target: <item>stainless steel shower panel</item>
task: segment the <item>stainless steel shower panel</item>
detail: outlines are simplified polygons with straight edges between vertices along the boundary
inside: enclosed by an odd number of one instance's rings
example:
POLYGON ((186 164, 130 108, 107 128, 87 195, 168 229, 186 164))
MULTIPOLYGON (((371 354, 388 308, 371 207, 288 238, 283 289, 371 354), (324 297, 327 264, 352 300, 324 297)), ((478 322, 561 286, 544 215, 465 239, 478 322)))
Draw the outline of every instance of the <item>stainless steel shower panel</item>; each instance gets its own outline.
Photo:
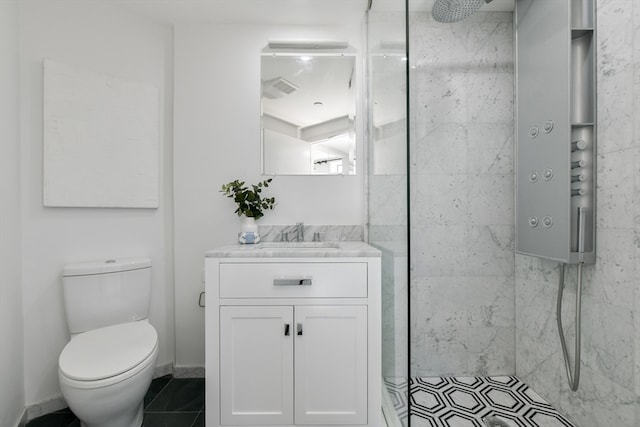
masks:
POLYGON ((516 130, 517 134, 516 157, 516 252, 567 263, 594 262, 595 175, 595 61, 593 23, 594 0, 516 0, 516 87, 517 105, 516 130), (578 209, 582 212, 583 237, 579 248, 578 209))
POLYGON ((567 164, 567 142, 570 138, 569 127, 570 120, 568 103, 561 100, 569 100, 569 50, 566 42, 569 38, 568 14, 559 12, 558 0, 531 0, 517 2, 517 102, 517 139, 516 244, 518 252, 560 260, 566 259, 567 232, 570 226, 570 218, 567 202, 570 197, 569 186, 560 184, 569 180, 567 164), (541 220, 545 217, 552 218, 553 224, 549 227, 542 226, 541 220), (544 124, 549 121, 554 123, 552 132, 544 133, 544 124), (553 177, 546 179, 542 178, 545 171, 553 177))

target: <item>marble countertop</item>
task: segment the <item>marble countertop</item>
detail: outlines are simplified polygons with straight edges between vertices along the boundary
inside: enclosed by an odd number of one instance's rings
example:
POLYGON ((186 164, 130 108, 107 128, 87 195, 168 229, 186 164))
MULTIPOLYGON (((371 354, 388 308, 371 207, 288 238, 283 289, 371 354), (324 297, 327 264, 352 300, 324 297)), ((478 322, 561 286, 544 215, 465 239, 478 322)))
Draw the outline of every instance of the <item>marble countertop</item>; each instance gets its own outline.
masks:
POLYGON ((363 242, 355 241, 340 241, 338 242, 265 242, 253 245, 243 245, 239 244, 220 247, 212 250, 206 251, 205 256, 208 258, 274 258, 278 257, 297 258, 354 257, 381 257, 381 251, 363 242))

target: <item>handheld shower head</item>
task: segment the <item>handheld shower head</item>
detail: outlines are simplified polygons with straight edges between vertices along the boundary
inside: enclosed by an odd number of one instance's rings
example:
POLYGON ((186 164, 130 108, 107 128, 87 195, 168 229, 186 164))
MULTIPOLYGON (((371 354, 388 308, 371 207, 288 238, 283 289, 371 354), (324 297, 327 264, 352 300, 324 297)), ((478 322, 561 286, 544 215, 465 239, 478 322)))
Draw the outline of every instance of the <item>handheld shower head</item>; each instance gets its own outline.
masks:
POLYGON ((478 11, 483 4, 491 2, 493 0, 436 0, 432 10, 432 15, 436 21, 443 23, 453 23, 464 19, 478 11))

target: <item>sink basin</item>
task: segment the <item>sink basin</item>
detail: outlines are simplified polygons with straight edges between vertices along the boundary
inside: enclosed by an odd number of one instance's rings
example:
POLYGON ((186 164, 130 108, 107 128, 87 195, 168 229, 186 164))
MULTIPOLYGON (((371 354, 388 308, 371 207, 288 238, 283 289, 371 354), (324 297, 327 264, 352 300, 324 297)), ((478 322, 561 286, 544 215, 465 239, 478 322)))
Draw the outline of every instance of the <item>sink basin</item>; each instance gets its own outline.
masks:
POLYGON ((325 250, 330 249, 328 250, 334 249, 335 250, 340 249, 340 244, 333 242, 264 242, 257 245, 259 249, 264 249, 275 250, 279 249, 294 250, 316 250, 321 249, 325 250))

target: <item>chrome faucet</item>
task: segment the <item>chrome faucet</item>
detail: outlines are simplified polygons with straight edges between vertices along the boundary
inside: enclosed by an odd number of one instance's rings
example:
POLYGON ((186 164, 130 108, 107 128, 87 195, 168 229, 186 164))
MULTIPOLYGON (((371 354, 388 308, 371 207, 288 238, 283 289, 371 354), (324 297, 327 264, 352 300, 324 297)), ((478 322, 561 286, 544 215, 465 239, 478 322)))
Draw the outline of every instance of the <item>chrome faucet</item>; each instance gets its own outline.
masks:
POLYGON ((296 223, 297 239, 298 242, 303 242, 304 240, 304 223, 300 222, 298 223, 296 223))

